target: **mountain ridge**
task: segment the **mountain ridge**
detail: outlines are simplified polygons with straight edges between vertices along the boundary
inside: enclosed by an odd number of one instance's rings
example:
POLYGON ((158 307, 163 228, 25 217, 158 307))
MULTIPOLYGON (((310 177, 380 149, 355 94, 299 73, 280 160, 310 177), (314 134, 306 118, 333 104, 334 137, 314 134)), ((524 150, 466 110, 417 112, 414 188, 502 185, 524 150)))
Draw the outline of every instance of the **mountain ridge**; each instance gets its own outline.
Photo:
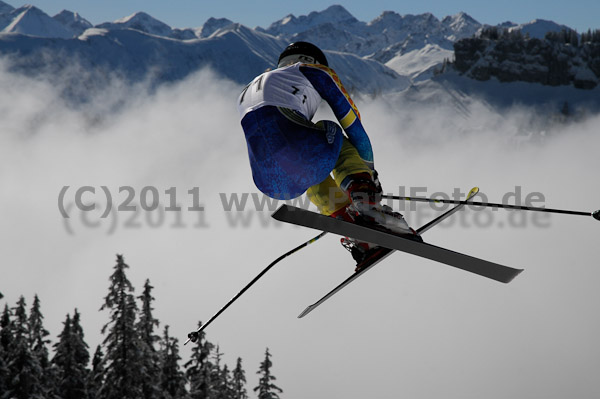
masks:
MULTIPOLYGON (((93 26, 79 14, 65 10, 52 18, 34 7, 15 9, 0 0, 0 56, 9 61, 10 70, 34 75, 49 71, 60 74, 60 65, 76 60, 82 67, 110 71, 133 82, 149 80, 153 85, 182 79, 197 70, 209 67, 219 75, 239 84, 244 84, 260 73, 275 66, 280 51, 291 41, 300 40, 311 41, 322 48, 345 85, 353 92, 371 94, 395 93, 430 80, 453 58, 456 44, 480 33, 489 26, 482 24, 464 12, 438 19, 431 13, 401 15, 393 11, 384 11, 370 22, 359 21, 341 5, 332 5, 323 10, 296 17, 291 13, 266 27, 251 28, 224 18, 209 17, 201 27, 175 29, 142 11, 110 22, 106 22, 93 26), (24 11, 36 14, 38 24, 15 23, 17 14, 24 11), (41 30, 40 25, 63 28, 41 30)), ((564 29, 564 25, 539 19, 522 24, 508 22, 502 25, 505 29, 539 35, 541 31, 564 29)))

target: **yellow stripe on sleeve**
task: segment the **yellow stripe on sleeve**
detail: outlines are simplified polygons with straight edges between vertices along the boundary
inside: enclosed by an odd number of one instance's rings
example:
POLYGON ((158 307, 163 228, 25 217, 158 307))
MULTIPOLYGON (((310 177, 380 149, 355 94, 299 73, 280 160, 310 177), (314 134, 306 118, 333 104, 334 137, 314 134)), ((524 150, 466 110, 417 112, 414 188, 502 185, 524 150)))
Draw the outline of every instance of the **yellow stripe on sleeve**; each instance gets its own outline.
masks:
POLYGON ((361 118, 360 114, 355 104, 351 98, 349 94, 341 82, 339 77, 334 70, 326 66, 318 64, 306 64, 311 67, 319 69, 324 71, 329 74, 329 75, 333 80, 339 89, 341 91, 359 119, 361 118))
POLYGON ((352 125, 356 119, 357 118, 356 114, 352 108, 348 111, 348 112, 340 121, 342 128, 345 129, 352 125))

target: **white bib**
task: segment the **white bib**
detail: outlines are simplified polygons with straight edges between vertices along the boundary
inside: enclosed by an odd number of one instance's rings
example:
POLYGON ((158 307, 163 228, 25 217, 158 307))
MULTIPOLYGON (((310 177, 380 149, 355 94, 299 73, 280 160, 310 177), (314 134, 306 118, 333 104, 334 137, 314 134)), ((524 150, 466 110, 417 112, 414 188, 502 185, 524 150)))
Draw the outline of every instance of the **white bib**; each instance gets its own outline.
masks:
POLYGON ((278 106, 295 110, 300 112, 310 121, 314 115, 321 101, 321 97, 306 77, 299 70, 301 63, 300 63, 266 72, 256 78, 248 85, 244 89, 237 100, 241 119, 249 112, 266 105, 278 106))

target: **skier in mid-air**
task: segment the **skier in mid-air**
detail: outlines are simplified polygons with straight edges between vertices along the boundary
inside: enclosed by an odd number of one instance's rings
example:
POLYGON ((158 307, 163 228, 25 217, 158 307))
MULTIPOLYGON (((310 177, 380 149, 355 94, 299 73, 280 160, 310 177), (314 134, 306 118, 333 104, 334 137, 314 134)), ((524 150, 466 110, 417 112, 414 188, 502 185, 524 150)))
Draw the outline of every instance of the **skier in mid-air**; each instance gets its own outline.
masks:
MULTIPOLYGON (((470 191, 465 201, 455 201, 456 206, 448 210, 415 231, 409 227, 402 215, 381 204, 382 190, 375 170, 372 147, 360 119, 360 114, 321 50, 308 42, 296 42, 289 45, 279 56, 277 68, 266 72, 253 79, 243 90, 237 99, 254 181, 259 190, 270 197, 278 199, 293 199, 306 192, 321 214, 287 205, 281 206, 272 216, 278 221, 320 230, 320 234, 275 259, 202 326, 188 334, 188 342, 197 342, 202 331, 239 298, 277 263, 328 233, 354 235, 363 241, 342 237, 342 244, 350 251, 357 264, 355 272, 323 297, 305 309, 298 317, 304 317, 394 251, 400 251, 445 264, 505 283, 512 281, 522 270, 501 265, 433 245, 424 244, 420 235, 464 207, 480 191, 476 186, 470 191), (329 104, 341 127, 333 121, 323 120, 313 123, 312 119, 323 99, 329 104), (343 220, 332 220, 328 216, 343 220)), ((600 221, 600 210, 593 213, 579 212, 575 214, 590 215, 600 221)), ((521 209, 549 211, 545 208, 517 207, 521 209)), ((500 204, 478 203, 486 206, 509 207, 500 204)), ((558 213, 575 213, 570 211, 551 210, 558 213)), ((434 199, 419 198, 428 202, 434 199)))
MULTIPOLYGON (((241 122, 245 135, 254 182, 260 191, 272 198, 289 199, 296 198, 305 192, 320 213, 353 222, 376 224, 393 232, 419 239, 414 230, 409 227, 402 215, 385 205, 380 204, 382 190, 374 166, 373 152, 369 138, 362 124, 358 110, 334 71, 330 68, 323 52, 315 45, 305 42, 296 42, 289 45, 280 55, 277 68, 261 74, 245 87, 238 99, 241 122), (311 121, 322 99, 328 103, 341 126, 332 121, 322 120, 315 123, 311 121)), ((344 237, 341 242, 352 254, 358 264, 367 257, 373 245, 344 237)))

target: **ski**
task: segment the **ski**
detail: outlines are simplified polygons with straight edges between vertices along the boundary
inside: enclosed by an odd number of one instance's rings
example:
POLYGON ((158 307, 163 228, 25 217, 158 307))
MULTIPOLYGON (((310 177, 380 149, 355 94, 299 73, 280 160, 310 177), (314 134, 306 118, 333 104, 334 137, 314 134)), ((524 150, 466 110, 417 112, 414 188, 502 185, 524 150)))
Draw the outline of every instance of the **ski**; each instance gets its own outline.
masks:
MULTIPOLYGON (((302 318, 311 312, 345 287, 393 253, 395 250, 387 248, 381 247, 369 257, 359 264, 358 263, 356 272, 351 275, 316 302, 310 305, 298 315, 298 318, 302 318)), ((465 202, 457 205, 442 214, 416 230, 419 235, 420 235, 449 217, 461 209, 467 201, 471 200, 479 191, 479 187, 474 187, 467 196, 465 202)))
POLYGON ((330 217, 287 205, 282 205, 272 216, 277 220, 353 238, 363 241, 374 243, 383 247, 401 251, 445 264, 504 283, 508 283, 518 275, 522 270, 509 267, 470 256, 430 244, 419 242, 396 235, 330 217))

